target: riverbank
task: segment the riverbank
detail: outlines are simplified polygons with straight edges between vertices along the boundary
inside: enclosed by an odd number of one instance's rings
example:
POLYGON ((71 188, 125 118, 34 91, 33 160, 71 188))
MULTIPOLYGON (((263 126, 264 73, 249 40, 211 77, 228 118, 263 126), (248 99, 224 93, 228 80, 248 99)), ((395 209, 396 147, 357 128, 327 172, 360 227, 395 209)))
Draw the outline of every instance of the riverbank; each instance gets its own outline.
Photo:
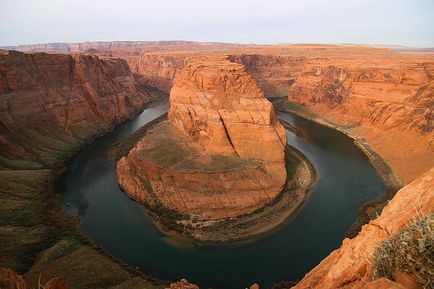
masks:
MULTIPOLYGON (((313 167, 304 155, 293 147, 286 146, 285 157, 287 176, 286 182, 281 193, 270 203, 250 213, 234 217, 217 220, 201 220, 193 216, 176 218, 178 212, 168 212, 168 209, 154 208, 146 207, 159 230, 166 235, 176 238, 177 233, 182 240, 182 236, 190 238, 200 243, 215 243, 239 241, 255 238, 274 231, 282 225, 289 218, 295 214, 304 201, 309 190, 315 179, 315 172, 313 167)), ((135 133, 118 142, 115 147, 111 150, 110 155, 113 160, 117 161, 131 149, 147 131, 159 122, 165 119, 165 115, 142 127, 142 128, 135 133)))
POLYGON ((272 99, 276 110, 284 112, 288 112, 307 120, 314 122, 318 124, 338 131, 352 139, 354 143, 368 159, 385 185, 386 189, 384 193, 374 200, 363 204, 359 209, 357 221, 348 229, 346 236, 349 237, 355 237, 360 230, 362 226, 378 216, 387 203, 403 185, 402 181, 395 175, 392 168, 386 160, 372 149, 368 143, 361 137, 353 134, 347 130, 354 126, 344 126, 333 123, 313 113, 308 111, 302 106, 292 104, 281 98, 272 99))
MULTIPOLYGON (((53 135, 58 139, 54 145, 52 141, 46 145, 53 150, 55 166, 41 169, 27 168, 24 163, 17 162, 15 170, 0 170, 0 198, 5 207, 1 212, 0 235, 0 255, 1 267, 11 268, 23 275, 29 286, 34 287, 39 281, 40 276, 42 283, 54 276, 60 277, 72 288, 106 287, 125 284, 133 283, 151 288, 164 288, 168 283, 146 276, 142 272, 131 267, 122 261, 111 256, 101 247, 96 245, 80 232, 80 219, 65 212, 62 208, 62 196, 56 193, 58 181, 72 158, 99 137, 114 129, 115 124, 100 127, 84 132, 83 138, 78 141, 71 138, 60 147, 55 146, 63 136, 59 133, 53 135), (56 159, 59 154, 63 158, 56 159), (58 153, 56 149, 63 153, 58 153)), ((159 101, 159 97, 153 97, 151 100, 131 113, 125 121, 132 119, 144 109, 156 105, 159 101)), ((40 135, 38 139, 34 139, 35 146, 50 138, 40 135)))

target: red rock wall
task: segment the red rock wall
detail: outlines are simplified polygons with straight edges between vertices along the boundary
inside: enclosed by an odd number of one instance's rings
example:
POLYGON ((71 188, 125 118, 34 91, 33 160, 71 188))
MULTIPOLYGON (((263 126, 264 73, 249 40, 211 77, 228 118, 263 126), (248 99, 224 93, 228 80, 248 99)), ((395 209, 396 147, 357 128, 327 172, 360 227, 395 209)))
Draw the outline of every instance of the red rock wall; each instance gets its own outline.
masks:
POLYGON ((169 92, 174 82, 175 78, 187 63, 188 57, 184 55, 170 55, 148 54, 143 54, 139 56, 125 57, 130 67, 131 71, 135 74, 137 79, 141 84, 155 87, 165 92, 169 92))
POLYGON ((213 153, 235 154, 243 158, 254 158, 269 161, 279 161, 283 163, 283 158, 286 141, 285 131, 276 117, 272 106, 256 83, 247 72, 243 65, 230 62, 224 59, 210 61, 204 60, 189 63, 177 78, 175 84, 172 88, 170 98, 169 121, 180 127, 205 147, 208 152, 213 153))
MULTIPOLYGON (((395 234, 402 229, 410 222, 417 219, 425 214, 434 212, 434 168, 433 168, 397 192, 395 196, 383 210, 380 216, 376 219, 363 226, 361 231, 358 236, 352 239, 346 238, 343 242, 341 247, 333 252, 311 271, 293 288, 296 289, 319 288, 323 289, 334 288, 377 288, 374 286, 369 287, 368 285, 372 280, 372 270, 370 264, 369 259, 376 247, 386 238, 395 234)), ((393 288, 398 287, 390 283, 386 288, 393 288)))
POLYGON ((379 61, 371 60, 360 60, 356 64, 353 59, 345 61, 341 60, 329 60, 311 61, 304 66, 302 71, 292 87, 288 97, 288 101, 306 106, 307 110, 315 113, 337 125, 354 137, 367 142, 373 149, 389 162, 396 174, 406 183, 410 182, 429 169, 434 165, 434 152, 433 148, 434 132, 434 83, 433 79, 434 71, 434 62, 418 62, 402 59, 383 60, 379 61))
POLYGON ((8 159, 0 159, 0 167, 14 168, 13 162, 20 159, 46 166, 51 166, 61 159, 71 146, 77 146, 81 141, 85 141, 107 129, 111 126, 133 116, 140 111, 148 100, 148 96, 137 89, 137 85, 125 60, 115 59, 101 59, 95 56, 73 55, 61 55, 40 53, 34 54, 25 54, 20 52, 2 51, 0 55, 0 130, 1 134, 0 145, 3 157, 8 159))
POLYGON ((267 96, 287 96, 292 85, 301 72, 305 62, 306 62, 306 57, 302 56, 289 56, 265 54, 242 54, 240 55, 229 55, 228 59, 234 62, 240 63, 244 65, 249 73, 256 80, 258 84, 267 96))

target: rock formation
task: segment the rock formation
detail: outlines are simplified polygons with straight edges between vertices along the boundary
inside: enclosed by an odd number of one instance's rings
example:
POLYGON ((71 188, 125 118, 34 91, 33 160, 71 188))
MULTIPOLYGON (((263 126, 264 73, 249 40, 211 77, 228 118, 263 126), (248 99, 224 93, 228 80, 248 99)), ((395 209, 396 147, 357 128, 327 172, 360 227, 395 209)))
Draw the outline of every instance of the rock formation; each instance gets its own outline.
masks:
POLYGON ((165 208, 188 216, 196 221, 215 220, 234 217, 249 213, 270 203, 281 191, 286 179, 284 156, 286 141, 285 131, 274 114, 272 106, 265 98, 262 92, 242 65, 218 58, 190 62, 179 75, 171 91, 170 100, 169 121, 160 123, 151 129, 146 134, 129 153, 117 163, 117 176, 120 184, 128 195, 155 210, 161 206, 165 208))
MULTIPOLYGON (((76 239, 74 220, 60 209, 60 196, 54 193, 55 178, 62 171, 64 163, 83 146, 110 129, 116 124, 134 116, 143 109, 149 98, 147 93, 134 79, 126 62, 120 59, 102 59, 97 56, 48 54, 42 53, 28 54, 12 51, 0 51, 0 202, 2 206, 0 213, 0 267, 10 268, 20 273, 26 272, 25 279, 30 288, 36 288, 41 274, 44 285, 51 277, 60 276, 72 288, 104 287, 108 284, 115 285, 125 282, 136 277, 96 249, 85 245, 82 240, 76 239)), ((58 279, 53 279, 44 288, 63 288, 58 279)), ((144 288, 149 281, 137 278, 144 288)), ((22 279, 18 278, 16 282, 20 283, 22 279)))
MULTIPOLYGON (((425 214, 433 213, 434 203, 434 168, 433 168, 400 190, 383 210, 380 216, 363 227, 358 236, 352 239, 345 239, 341 247, 333 252, 303 278, 293 289, 314 288, 368 288, 366 283, 381 281, 372 281, 372 269, 369 261, 372 254, 381 241, 403 229, 408 223, 419 218, 425 214)), ((393 284, 383 288, 395 288, 393 284)), ((379 288, 381 288, 375 286, 369 288, 379 288)))
POLYGON ((235 54, 227 56, 231 61, 243 64, 267 96, 286 96, 290 93, 290 88, 301 72, 306 60, 306 56, 294 56, 262 54, 235 54))
POLYGON ((35 168, 51 167, 64 158, 69 146, 75 142, 86 141, 91 137, 107 129, 113 125, 133 116, 139 112, 148 100, 148 95, 139 89, 125 61, 118 59, 101 59, 96 56, 47 54, 43 53, 31 54, 3 50, 0 54, 0 113, 1 125, 0 129, 1 137, 0 145, 3 157, 0 161, 0 167, 17 169, 18 160, 24 161, 35 168))
POLYGON ((135 75, 137 80, 143 85, 154 87, 166 92, 169 92, 173 84, 176 77, 186 64, 188 60, 188 56, 183 54, 179 55, 175 54, 171 55, 163 55, 156 53, 145 53, 138 56, 130 56, 124 57, 128 63, 131 70, 135 75))
POLYGON ((283 151, 286 144, 286 138, 284 130, 274 113, 271 103, 266 100, 264 94, 242 65, 230 62, 224 59, 209 61, 204 60, 192 63, 183 70, 180 74, 171 90, 170 99, 169 121, 190 135, 210 153, 231 155, 235 154, 242 158, 250 158, 269 161, 283 162, 283 151))
MULTIPOLYGON (((404 184, 409 182, 434 165, 432 122, 432 101, 429 96, 432 95, 432 68, 434 64, 430 53, 397 53, 387 49, 357 46, 297 45, 283 46, 254 46, 234 47, 230 50, 213 50, 207 53, 225 56, 232 61, 243 64, 267 96, 277 96, 288 95, 289 102, 305 106, 307 110, 321 116, 360 141, 368 143, 372 150, 386 160, 404 184), (403 144, 400 149, 397 143, 403 144)), ((191 46, 191 52, 177 50, 160 52, 144 52, 140 55, 125 57, 139 80, 143 83, 155 86, 165 91, 169 91, 175 79, 187 61, 204 53, 191 46)))
POLYGON ((302 72, 293 85, 289 97, 289 101, 300 104, 335 124, 355 138, 361 138, 370 145, 373 150, 388 161, 398 176, 406 183, 411 181, 434 165, 434 152, 433 148, 434 132, 433 102, 434 86, 433 78, 434 72, 434 62, 423 62, 419 63, 403 59, 381 60, 367 60, 359 59, 357 63, 352 60, 312 61, 305 65, 302 72))

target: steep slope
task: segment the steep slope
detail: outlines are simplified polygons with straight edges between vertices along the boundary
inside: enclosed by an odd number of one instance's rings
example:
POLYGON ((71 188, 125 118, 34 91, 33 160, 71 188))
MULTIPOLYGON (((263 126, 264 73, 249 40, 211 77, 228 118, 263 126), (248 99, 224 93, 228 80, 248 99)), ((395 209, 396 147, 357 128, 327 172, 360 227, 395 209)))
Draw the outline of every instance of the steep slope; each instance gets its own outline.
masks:
MULTIPOLYGON (((140 88, 132 75, 126 62, 119 59, 101 59, 95 56, 47 54, 43 53, 31 54, 9 51, 0 51, 0 201, 2 205, 0 212, 0 267, 12 268, 18 272, 24 273, 30 287, 37 287, 38 277, 42 275, 42 283, 47 282, 51 277, 58 276, 67 281, 69 288, 82 288, 112 286, 134 278, 137 274, 120 263, 115 262, 83 238, 77 231, 77 221, 61 210, 59 196, 53 192, 55 178, 62 170, 63 163, 82 147, 117 124, 135 115, 143 109, 149 99, 149 95, 140 88), (96 277, 88 278, 92 272, 97 272, 96 277)), ((139 278, 141 285, 150 283, 139 278)))
POLYGON ((18 52, 7 51, 0 54, 0 106, 1 126, 0 130, 2 138, 1 145, 2 157, 0 161, 0 167, 12 169, 20 169, 20 164, 24 163, 23 168, 51 168, 73 152, 67 146, 79 146, 81 141, 86 141, 91 137, 136 114, 143 108, 149 97, 137 89, 135 81, 125 61, 112 59, 103 60, 94 56, 72 55, 26 54, 18 52))
MULTIPOLYGON (((384 209, 379 217, 363 227, 358 236, 352 239, 345 239, 341 247, 333 252, 303 278, 293 289, 312 288, 379 288, 379 281, 372 281, 372 270, 370 261, 372 258, 372 254, 380 242, 393 235, 403 228, 412 221, 417 219, 426 214, 434 212, 434 168, 433 168, 400 190, 384 209)), ((380 288, 404 288, 391 282, 387 283, 380 288)))
POLYGON ((276 117, 271 103, 266 100, 264 94, 242 65, 230 62, 224 59, 210 60, 201 60, 188 65, 180 74, 171 90, 169 117, 169 121, 181 128, 206 148, 208 152, 214 153, 235 154, 243 158, 251 158, 274 161, 283 163, 283 151, 286 144, 286 139, 284 129, 276 117))
POLYGON ((234 62, 243 64, 251 75, 257 81, 259 86, 264 90, 265 95, 270 96, 287 96, 293 83, 298 77, 307 59, 305 56, 292 56, 282 55, 260 54, 244 54, 238 55, 229 55, 228 59, 234 62))
POLYGON ((308 111, 313 112, 336 125, 354 137, 368 143, 375 152, 379 154, 388 161, 397 175, 406 183, 410 182, 434 165, 434 119, 433 115, 434 103, 432 96, 434 92, 433 76, 434 72, 434 62, 415 63, 406 59, 399 60, 359 60, 355 64, 353 60, 327 61, 311 61, 305 65, 301 74, 297 79, 291 89, 288 100, 306 107, 308 111))
POLYGON ((155 87, 165 92, 169 92, 173 84, 176 77, 186 64, 188 60, 188 56, 183 54, 163 55, 159 54, 145 53, 138 56, 128 56, 124 58, 128 63, 131 70, 135 75, 137 79, 141 84, 155 87))

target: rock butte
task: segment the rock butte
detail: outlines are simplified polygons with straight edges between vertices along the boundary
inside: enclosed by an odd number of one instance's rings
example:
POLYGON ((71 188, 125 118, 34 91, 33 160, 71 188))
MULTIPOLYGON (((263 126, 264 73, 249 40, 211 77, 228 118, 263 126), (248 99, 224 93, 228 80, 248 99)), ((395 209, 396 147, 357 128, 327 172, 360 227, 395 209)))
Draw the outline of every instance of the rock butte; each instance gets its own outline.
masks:
POLYGON ((117 177, 121 186, 129 196, 151 207, 163 206, 201 221, 229 218, 249 213, 268 204, 280 193, 286 179, 284 152, 286 144, 285 130, 276 117, 271 104, 242 65, 220 58, 206 58, 199 61, 191 61, 178 76, 170 94, 170 109, 168 115, 169 120, 154 126, 125 157, 121 158, 117 164, 117 177))

